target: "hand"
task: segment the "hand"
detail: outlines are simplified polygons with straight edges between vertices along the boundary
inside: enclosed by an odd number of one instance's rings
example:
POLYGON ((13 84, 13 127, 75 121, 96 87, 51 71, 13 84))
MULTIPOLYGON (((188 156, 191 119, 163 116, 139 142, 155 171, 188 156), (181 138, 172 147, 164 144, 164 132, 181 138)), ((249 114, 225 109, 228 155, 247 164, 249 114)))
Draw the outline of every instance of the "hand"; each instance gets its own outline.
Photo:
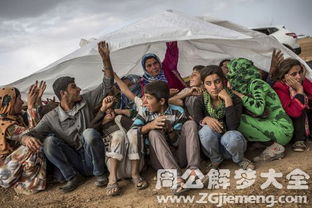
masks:
POLYGON ((98 50, 102 58, 103 59, 107 59, 105 58, 109 57, 110 53, 109 47, 107 42, 106 41, 102 41, 98 43, 98 50))
POLYGON ((228 80, 227 83, 227 87, 228 89, 232 89, 232 86, 230 82, 228 80))
POLYGON ((114 109, 115 114, 122 115, 127 115, 125 116, 129 117, 131 116, 131 112, 130 109, 114 109))
POLYGON ((229 95, 225 89, 223 89, 219 92, 218 97, 225 101, 226 100, 231 99, 230 95, 229 95))
POLYGON ((235 90, 232 90, 233 93, 242 99, 245 95, 235 90))
POLYGON ((211 117, 208 117, 208 116, 204 118, 202 122, 203 124, 207 125, 214 131, 218 133, 222 133, 224 128, 222 123, 218 121, 218 120, 211 117))
POLYGON ((297 91, 295 92, 303 93, 303 87, 301 83, 300 83, 294 78, 287 74, 285 76, 285 80, 286 84, 293 88, 295 90, 297 91))
MULTIPOLYGON (((38 87, 38 98, 42 99, 41 98, 47 86, 45 81, 41 81, 38 87)), ((38 82, 37 80, 36 83, 36 87, 38 83, 38 82)))
POLYGON ((166 121, 166 117, 167 116, 163 115, 161 116, 160 116, 156 118, 151 122, 150 121, 149 126, 151 130, 156 129, 163 129, 165 127, 166 121))
POLYGON ((204 90, 200 87, 193 87, 189 88, 185 88, 184 93, 185 91, 185 96, 192 96, 192 95, 194 96, 201 95, 203 91, 204 90))
POLYGON ((103 99, 102 104, 102 105, 100 109, 103 113, 104 112, 108 109, 111 108, 115 100, 115 97, 113 96, 107 96, 103 99))
POLYGON ((278 65, 284 60, 283 53, 279 50, 274 49, 272 53, 271 64, 270 68, 269 75, 271 78, 275 75, 278 65))
POLYGON ((166 133, 172 132, 173 131, 173 127, 169 120, 165 120, 165 124, 162 130, 166 133))
POLYGON ((28 91, 27 98, 27 103, 28 109, 30 109, 34 108, 38 98, 39 91, 36 84, 32 84, 34 85, 31 85, 28 91))
POLYGON ((33 137, 29 136, 23 136, 22 139, 22 144, 27 147, 33 152, 39 152, 40 148, 42 144, 39 140, 33 137))
POLYGON ((114 109, 115 114, 122 115, 124 114, 124 110, 127 110, 125 109, 114 109))
POLYGON ((180 91, 178 89, 170 88, 169 91, 170 97, 171 97, 178 93, 180 91))

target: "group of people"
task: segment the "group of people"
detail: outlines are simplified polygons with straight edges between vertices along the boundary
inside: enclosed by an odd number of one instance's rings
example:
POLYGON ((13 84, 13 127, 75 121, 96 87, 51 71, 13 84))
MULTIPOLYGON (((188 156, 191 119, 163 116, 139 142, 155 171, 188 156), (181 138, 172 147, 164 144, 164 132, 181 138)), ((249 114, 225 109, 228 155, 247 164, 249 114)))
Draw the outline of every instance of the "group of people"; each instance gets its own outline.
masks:
POLYGON ((149 184, 140 174, 148 164, 154 169, 177 169, 177 182, 174 194, 180 194, 186 191, 182 174, 183 169, 189 169, 191 175, 196 176, 196 170, 200 169, 201 153, 210 159, 209 168, 218 169, 223 160, 230 159, 242 169, 255 169, 255 162, 276 160, 285 156, 285 144, 292 142, 293 151, 304 152, 307 147, 305 142, 310 135, 311 117, 310 107, 312 96, 312 83, 305 78, 306 70, 299 61, 291 58, 285 59, 280 51, 273 51, 269 73, 257 68, 252 61, 244 58, 235 58, 231 60, 222 60, 219 65, 195 65, 188 85, 182 78, 177 69, 179 53, 177 42, 168 42, 165 57, 162 63, 156 54, 149 53, 144 55, 141 62, 144 72, 143 76, 129 75, 120 78, 114 73, 110 59, 110 51, 106 41, 98 43, 98 49, 103 61, 104 73, 103 81, 96 89, 81 95, 73 77, 64 76, 55 80, 52 87, 60 103, 51 100, 44 106, 41 98, 46 87, 45 82, 36 83, 29 88, 27 99, 27 108, 23 111, 23 103, 19 90, 13 87, 0 88, 0 186, 5 188, 13 187, 17 193, 30 194, 46 189, 47 176, 53 168, 59 172, 66 183, 59 188, 64 192, 74 191, 89 176, 96 176, 95 185, 99 187, 106 186, 106 195, 113 196, 120 194, 121 190, 117 180, 130 177, 137 190, 144 190, 149 184), (266 149, 251 161, 244 156, 249 145, 257 142, 265 143, 266 149))

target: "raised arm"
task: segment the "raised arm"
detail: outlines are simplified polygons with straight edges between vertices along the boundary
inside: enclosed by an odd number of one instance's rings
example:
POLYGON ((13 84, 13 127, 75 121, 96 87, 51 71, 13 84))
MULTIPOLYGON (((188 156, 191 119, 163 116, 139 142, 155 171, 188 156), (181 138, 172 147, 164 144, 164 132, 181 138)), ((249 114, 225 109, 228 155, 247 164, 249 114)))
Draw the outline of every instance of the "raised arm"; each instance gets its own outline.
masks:
POLYGON ((172 81, 176 82, 180 82, 179 83, 176 87, 175 85, 174 88, 178 87, 181 89, 185 87, 186 87, 186 85, 177 69, 178 62, 179 56, 179 52, 178 45, 177 41, 173 41, 171 42, 167 42, 166 45, 167 47, 164 60, 163 59, 162 67, 166 76, 167 79, 169 78, 168 83, 169 82, 171 82, 170 78, 168 77, 168 74, 172 73, 174 76, 172 76, 172 81), (181 88, 179 87, 184 86, 181 88))
POLYGON ((109 47, 107 42, 103 41, 98 43, 98 50, 101 56, 104 65, 104 69, 102 70, 104 73, 104 77, 102 82, 98 87, 91 91, 82 95, 87 102, 91 104, 94 108, 101 103, 102 100, 109 92, 112 89, 114 81, 114 74, 113 69, 111 64, 109 47))
POLYGON ((98 50, 102 58, 103 63, 104 67, 104 70, 101 70, 104 72, 104 76, 108 78, 113 78, 114 76, 113 69, 111 63, 110 56, 110 52, 109 47, 107 42, 103 41, 102 41, 98 43, 98 50))
POLYGON ((122 93, 127 96, 130 100, 134 101, 135 96, 136 96, 129 88, 118 76, 115 72, 114 74, 114 78, 122 93))

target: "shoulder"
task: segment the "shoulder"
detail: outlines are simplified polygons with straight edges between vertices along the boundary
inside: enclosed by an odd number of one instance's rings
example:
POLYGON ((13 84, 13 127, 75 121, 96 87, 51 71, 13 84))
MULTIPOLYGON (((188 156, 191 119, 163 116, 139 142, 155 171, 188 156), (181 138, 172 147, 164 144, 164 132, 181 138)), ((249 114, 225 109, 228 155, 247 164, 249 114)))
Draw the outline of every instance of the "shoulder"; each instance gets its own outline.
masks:
POLYGON ((255 79, 250 83, 249 88, 250 90, 254 90, 267 91, 271 89, 272 90, 271 86, 265 81, 260 79, 255 79))
POLYGON ((288 86, 284 83, 280 81, 276 81, 273 86, 274 89, 287 90, 288 90, 288 86))
POLYGON ((169 106, 173 112, 174 111, 181 113, 184 113, 184 109, 180 106, 169 104, 169 106))
POLYGON ((59 114, 59 106, 57 107, 46 114, 45 114, 41 120, 48 121, 53 120, 57 118, 58 118, 59 114))

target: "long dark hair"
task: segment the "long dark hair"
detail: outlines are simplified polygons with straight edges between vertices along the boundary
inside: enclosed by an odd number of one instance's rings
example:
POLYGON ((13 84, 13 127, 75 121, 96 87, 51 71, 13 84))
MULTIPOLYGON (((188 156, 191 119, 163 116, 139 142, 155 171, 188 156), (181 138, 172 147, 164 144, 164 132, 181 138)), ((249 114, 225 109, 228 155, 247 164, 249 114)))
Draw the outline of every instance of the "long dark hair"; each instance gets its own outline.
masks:
POLYGON ((201 70, 200 74, 201 76, 202 82, 204 82, 205 78, 210 75, 215 74, 216 74, 224 81, 226 81, 226 78, 222 71, 222 70, 219 66, 215 65, 209 65, 207 66, 201 70))
POLYGON ((288 59, 283 60, 278 66, 277 72, 273 76, 273 80, 275 81, 279 81, 283 79, 285 75, 286 74, 287 74, 292 67, 296 66, 300 66, 302 69, 301 63, 296 59, 290 58, 286 58, 288 59))

